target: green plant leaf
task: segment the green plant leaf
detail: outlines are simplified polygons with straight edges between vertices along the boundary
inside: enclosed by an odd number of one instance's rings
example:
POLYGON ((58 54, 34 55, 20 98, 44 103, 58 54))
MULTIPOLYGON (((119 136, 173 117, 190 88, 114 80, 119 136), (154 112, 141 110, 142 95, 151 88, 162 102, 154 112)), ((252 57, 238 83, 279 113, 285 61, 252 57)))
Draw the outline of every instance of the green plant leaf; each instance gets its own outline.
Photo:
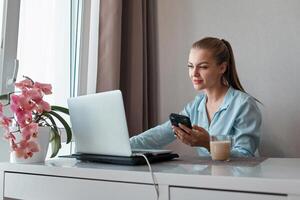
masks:
POLYGON ((10 101, 10 94, 2 94, 4 95, 0 95, 0 100, 5 100, 10 101))
POLYGON ((10 100, 10 98, 11 94, 18 93, 20 93, 18 91, 16 92, 11 92, 7 94, 4 94, 0 95, 0 100, 10 100))
POLYGON ((59 106, 51 106, 51 110, 56 111, 58 111, 66 114, 69 115, 69 110, 67 108, 59 106))
POLYGON ((51 129, 50 133, 51 135, 50 136, 49 143, 53 141, 55 137, 55 135, 51 129))
POLYGON ((52 151, 51 158, 55 157, 59 151, 61 147, 61 139, 60 134, 55 121, 51 115, 47 113, 44 112, 42 115, 46 116, 51 122, 53 124, 49 126, 51 129, 51 136, 49 142, 51 143, 52 151))
POLYGON ((56 156, 58 152, 61 147, 61 139, 58 131, 57 133, 55 129, 51 127, 51 130, 54 135, 52 142, 51 141, 52 153, 51 158, 55 157, 56 156))
POLYGON ((72 132, 70 127, 66 121, 57 113, 53 111, 49 111, 48 113, 55 117, 61 122, 64 127, 66 131, 67 137, 67 143, 66 141, 67 145, 70 141, 71 143, 72 137, 72 132))
POLYGON ((11 101, 10 96, 15 93, 19 93, 19 91, 15 91, 17 92, 11 92, 7 94, 4 94, 0 95, 0 100, 4 100, 8 101, 6 105, 9 105, 10 103, 10 99, 11 101))
POLYGON ((57 127, 56 123, 52 116, 46 112, 45 111, 42 115, 46 116, 51 122, 53 126, 52 128, 56 129, 56 132, 60 132, 59 131, 57 127))
MULTIPOLYGON (((41 115, 43 115, 46 116, 51 122, 53 126, 51 127, 56 130, 54 131, 58 133, 59 133, 59 131, 55 121, 51 115, 45 112, 41 115)), ((51 141, 55 138, 53 137, 51 137, 50 140, 51 141)))

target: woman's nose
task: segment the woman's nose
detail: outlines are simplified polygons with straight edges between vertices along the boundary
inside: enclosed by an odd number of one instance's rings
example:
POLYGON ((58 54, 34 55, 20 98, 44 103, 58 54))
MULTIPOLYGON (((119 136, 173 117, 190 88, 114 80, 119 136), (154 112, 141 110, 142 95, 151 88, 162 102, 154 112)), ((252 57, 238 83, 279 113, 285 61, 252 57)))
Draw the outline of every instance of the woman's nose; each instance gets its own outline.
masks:
POLYGON ((194 67, 193 70, 193 74, 192 72, 193 76, 199 77, 198 76, 200 75, 199 70, 199 68, 198 67, 194 67))

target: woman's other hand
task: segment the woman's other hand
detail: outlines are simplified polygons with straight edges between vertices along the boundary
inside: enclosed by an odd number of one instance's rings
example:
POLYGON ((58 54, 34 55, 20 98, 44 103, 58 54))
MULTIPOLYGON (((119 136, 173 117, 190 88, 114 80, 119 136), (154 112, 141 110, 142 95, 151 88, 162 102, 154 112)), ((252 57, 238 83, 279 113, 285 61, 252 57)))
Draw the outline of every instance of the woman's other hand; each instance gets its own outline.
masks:
POLYGON ((189 128, 182 124, 179 124, 179 126, 180 127, 172 126, 173 131, 178 139, 185 144, 189 145, 190 146, 199 146, 207 148, 210 152, 209 143, 209 135, 207 131, 203 128, 196 125, 193 125, 192 129, 189 128))

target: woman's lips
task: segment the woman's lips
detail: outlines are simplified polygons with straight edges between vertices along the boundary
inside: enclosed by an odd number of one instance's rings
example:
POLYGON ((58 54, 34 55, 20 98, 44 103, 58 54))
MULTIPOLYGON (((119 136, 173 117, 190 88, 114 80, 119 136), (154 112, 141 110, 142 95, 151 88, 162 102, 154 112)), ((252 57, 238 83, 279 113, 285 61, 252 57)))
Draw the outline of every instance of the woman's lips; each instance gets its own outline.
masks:
POLYGON ((204 81, 202 80, 193 80, 193 83, 196 84, 200 84, 204 81))

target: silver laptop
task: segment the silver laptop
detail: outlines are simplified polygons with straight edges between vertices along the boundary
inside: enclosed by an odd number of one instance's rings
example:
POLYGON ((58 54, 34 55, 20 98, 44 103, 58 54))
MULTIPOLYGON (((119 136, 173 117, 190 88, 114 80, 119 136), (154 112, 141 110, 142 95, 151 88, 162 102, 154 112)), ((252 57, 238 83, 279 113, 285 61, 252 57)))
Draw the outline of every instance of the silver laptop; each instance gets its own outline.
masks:
POLYGON ((150 153, 154 155, 170 153, 170 150, 152 150, 146 149, 132 150, 130 144, 125 112, 124 108, 122 95, 120 90, 111 91, 81 96, 68 99, 68 104, 73 133, 75 138, 76 149, 76 153, 95 154, 117 156, 133 156, 137 153, 150 153))

